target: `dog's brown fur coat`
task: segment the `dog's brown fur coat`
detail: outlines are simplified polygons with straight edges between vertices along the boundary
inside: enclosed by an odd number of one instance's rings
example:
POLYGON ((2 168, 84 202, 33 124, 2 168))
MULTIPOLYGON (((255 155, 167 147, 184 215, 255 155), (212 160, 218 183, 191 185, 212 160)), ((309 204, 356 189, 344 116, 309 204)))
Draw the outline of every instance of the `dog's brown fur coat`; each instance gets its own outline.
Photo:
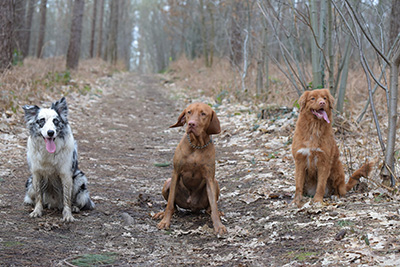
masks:
POLYGON ((293 203, 300 207, 303 194, 314 195, 313 202, 322 202, 324 196, 337 195, 342 196, 354 186, 362 176, 367 177, 373 164, 366 163, 350 177, 347 185, 345 182, 345 176, 342 164, 339 158, 339 150, 334 137, 331 123, 332 119, 332 110, 334 99, 327 89, 318 89, 320 90, 307 91, 299 98, 300 112, 293 139, 292 148, 292 154, 295 160, 295 172, 296 190, 293 203))
POLYGON ((174 168, 172 178, 165 182, 161 193, 168 202, 165 212, 160 212, 153 216, 153 218, 162 218, 161 222, 157 225, 159 229, 168 229, 170 226, 171 217, 174 211, 174 206, 177 205, 182 208, 195 211, 207 209, 211 216, 215 234, 225 234, 227 231, 225 227, 221 222, 217 204, 220 189, 215 176, 215 148, 211 140, 211 135, 221 133, 220 124, 216 114, 209 106, 203 103, 193 103, 186 108, 180 115, 176 124, 169 127, 175 127, 184 126, 187 121, 188 126, 185 134, 176 149, 173 160, 174 168), (199 149, 193 148, 192 145, 203 148, 199 149), (187 133, 191 141, 188 140, 187 133))

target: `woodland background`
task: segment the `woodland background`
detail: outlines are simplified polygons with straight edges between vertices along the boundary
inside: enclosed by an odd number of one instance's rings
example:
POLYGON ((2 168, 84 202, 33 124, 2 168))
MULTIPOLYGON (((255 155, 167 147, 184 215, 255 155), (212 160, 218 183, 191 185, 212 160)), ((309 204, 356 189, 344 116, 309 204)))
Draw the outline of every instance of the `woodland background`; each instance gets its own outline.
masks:
POLYGON ((239 100, 262 101, 269 104, 293 106, 295 100, 304 90, 327 87, 335 97, 337 113, 353 117, 360 124, 366 113, 371 111, 384 160, 382 178, 393 186, 395 182, 394 171, 397 116, 397 100, 398 66, 400 62, 399 42, 400 16, 400 1, 366 0, 361 1, 349 0, 334 1, 330 0, 285 1, 273 0, 199 0, 193 1, 171 0, 88 0, 7 0, 0 3, 0 69, 2 76, 1 108, 3 112, 10 108, 16 111, 17 100, 23 95, 33 91, 44 92, 37 85, 31 86, 27 81, 15 84, 5 81, 22 73, 17 67, 24 67, 24 60, 62 58, 66 63, 59 71, 53 70, 55 81, 71 79, 70 71, 78 68, 80 60, 96 58, 123 69, 143 73, 175 73, 174 79, 186 82, 188 87, 203 90, 219 97, 230 95, 239 100), (382 128, 381 123, 389 124, 382 128), (11 71, 15 74, 7 75, 11 71))
POLYGON ((0 230, 0 262, 5 265, 68 265, 75 260, 93 256, 92 265, 107 262, 104 257, 116 265, 203 265, 210 264, 228 266, 281 265, 292 266, 315 265, 342 266, 398 266, 400 247, 399 233, 400 211, 398 207, 399 139, 397 134, 398 67, 400 63, 400 0, 192 0, 7 0, 0 3, 0 230), (77 215, 77 224, 61 224, 57 210, 35 220, 28 218, 29 208, 22 205, 24 183, 29 174, 25 157, 27 134, 21 106, 27 104, 47 105, 63 96, 67 97, 75 136, 79 140, 81 165, 89 179, 91 194, 97 206, 94 211, 77 215), (182 212, 175 214, 171 231, 159 231, 149 214, 162 210, 166 205, 160 194, 161 185, 172 171, 170 161, 180 136, 166 125, 191 101, 207 102, 217 111, 224 131, 216 137, 217 157, 217 177, 222 186, 219 204, 225 213, 224 220, 228 228, 228 237, 216 239, 209 227, 209 216, 182 212), (289 206, 294 190, 294 166, 290 146, 298 110, 297 100, 304 90, 328 87, 336 101, 333 127, 347 176, 367 159, 378 159, 371 176, 340 200, 326 199, 323 205, 315 207, 308 203, 301 209, 289 206))

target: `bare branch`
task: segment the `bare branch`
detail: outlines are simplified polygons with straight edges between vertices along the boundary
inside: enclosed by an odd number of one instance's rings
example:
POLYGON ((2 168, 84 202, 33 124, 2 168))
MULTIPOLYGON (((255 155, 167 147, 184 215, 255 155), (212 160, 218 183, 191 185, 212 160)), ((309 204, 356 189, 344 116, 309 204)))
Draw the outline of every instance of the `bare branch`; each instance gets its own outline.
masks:
POLYGON ((389 66, 390 66, 390 62, 389 61, 382 52, 378 49, 373 41, 370 37, 365 31, 358 18, 357 15, 348 0, 345 0, 349 9, 350 9, 353 14, 355 20, 359 26, 364 35, 367 39, 376 52, 384 59, 389 66))

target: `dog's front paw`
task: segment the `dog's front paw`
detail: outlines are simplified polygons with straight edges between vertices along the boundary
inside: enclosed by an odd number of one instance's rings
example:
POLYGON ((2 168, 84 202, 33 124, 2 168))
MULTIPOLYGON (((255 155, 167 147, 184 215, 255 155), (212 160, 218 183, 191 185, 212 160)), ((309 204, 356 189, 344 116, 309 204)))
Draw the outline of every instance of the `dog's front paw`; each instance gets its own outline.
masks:
POLYGON ((312 201, 312 203, 322 203, 323 201, 323 196, 319 196, 315 195, 312 201))
POLYGON ((65 222, 71 222, 75 221, 75 220, 70 211, 70 210, 65 209, 63 212, 63 217, 62 221, 65 222))
POLYGON ((62 221, 64 222, 68 222, 67 223, 75 221, 75 218, 71 215, 67 216, 63 216, 63 217, 62 221))
POLYGON ((154 219, 163 219, 164 217, 164 212, 159 212, 157 213, 151 217, 154 219))
POLYGON ((161 222, 157 224, 157 228, 160 229, 169 229, 170 227, 170 222, 169 220, 165 220, 165 217, 161 222))
POLYGON ((296 197, 296 194, 294 198, 290 204, 291 205, 295 205, 299 208, 303 207, 302 206, 302 202, 301 204, 302 198, 301 194, 300 196, 297 195, 296 197))
POLYGON ((223 235, 227 234, 227 230, 225 226, 221 224, 217 226, 214 226, 214 233, 217 235, 223 235))
POLYGON ((30 213, 30 217, 33 218, 41 217, 42 216, 42 212, 38 210, 35 209, 34 211, 30 213))

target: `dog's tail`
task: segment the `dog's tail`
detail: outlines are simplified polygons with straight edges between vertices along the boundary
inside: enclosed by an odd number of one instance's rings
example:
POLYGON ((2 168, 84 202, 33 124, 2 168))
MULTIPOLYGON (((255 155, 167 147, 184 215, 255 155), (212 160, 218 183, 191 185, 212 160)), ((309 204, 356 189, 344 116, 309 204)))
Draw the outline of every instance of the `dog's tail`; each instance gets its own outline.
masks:
POLYGON ((363 177, 367 178, 372 169, 373 165, 374 166, 376 162, 375 160, 373 161, 364 163, 361 168, 360 168, 353 173, 349 179, 348 183, 346 185, 346 192, 347 192, 353 188, 359 181, 360 178, 363 177))

